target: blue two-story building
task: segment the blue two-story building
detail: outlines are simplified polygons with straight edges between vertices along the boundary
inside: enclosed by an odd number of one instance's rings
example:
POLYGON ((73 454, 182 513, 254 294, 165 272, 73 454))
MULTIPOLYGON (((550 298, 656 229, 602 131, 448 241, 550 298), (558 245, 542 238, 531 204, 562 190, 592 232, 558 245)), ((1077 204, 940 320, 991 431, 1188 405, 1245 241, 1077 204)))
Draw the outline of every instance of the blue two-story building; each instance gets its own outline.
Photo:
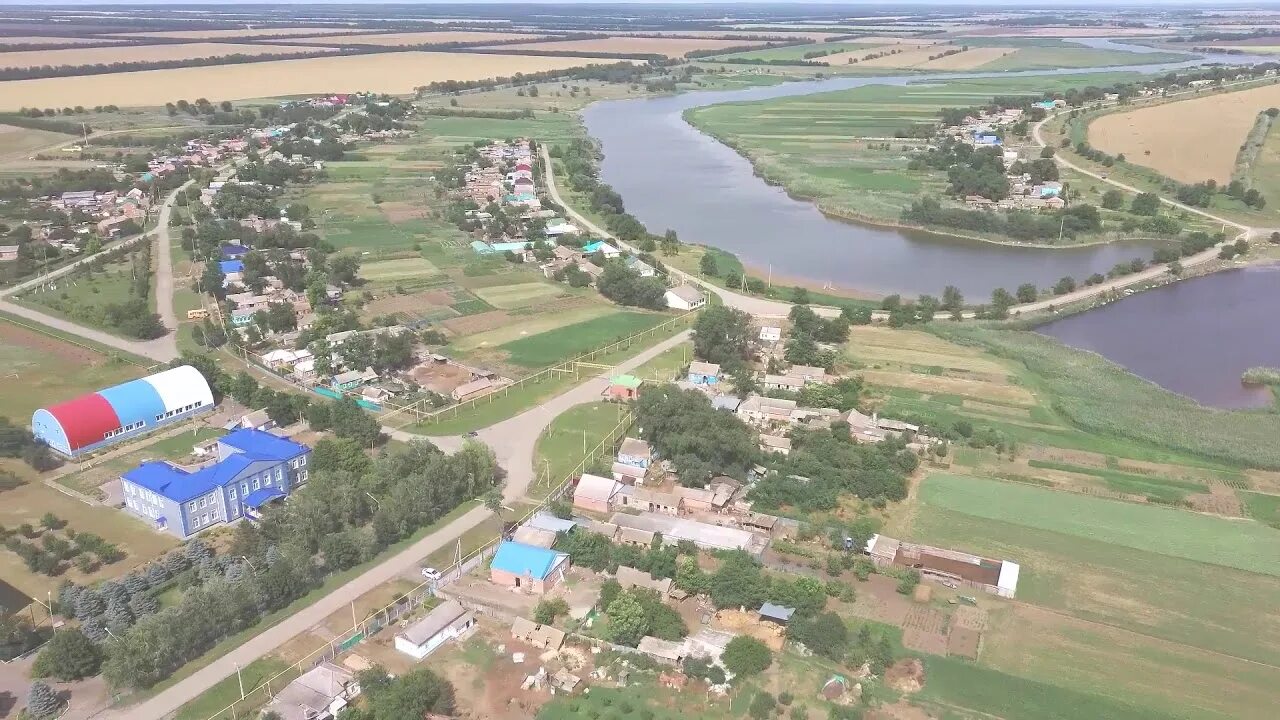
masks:
POLYGON ((310 447, 255 429, 238 429, 217 440, 218 462, 195 471, 188 471, 162 461, 145 462, 121 476, 125 509, 159 529, 183 539, 220 524, 235 522, 245 517, 257 518, 262 505, 286 496, 308 478, 310 447))

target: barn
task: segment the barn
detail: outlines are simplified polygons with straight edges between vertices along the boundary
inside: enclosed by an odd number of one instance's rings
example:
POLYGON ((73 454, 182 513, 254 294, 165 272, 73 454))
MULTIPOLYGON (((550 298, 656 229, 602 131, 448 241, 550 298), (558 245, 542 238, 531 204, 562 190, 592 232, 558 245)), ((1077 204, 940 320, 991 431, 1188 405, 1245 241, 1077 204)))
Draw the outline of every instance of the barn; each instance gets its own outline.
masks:
POLYGON ((76 457, 210 410, 214 407, 211 389, 202 374, 191 366, 184 365, 76 398, 69 401, 36 410, 32 419, 32 431, 36 438, 48 444, 50 448, 68 457, 76 457))

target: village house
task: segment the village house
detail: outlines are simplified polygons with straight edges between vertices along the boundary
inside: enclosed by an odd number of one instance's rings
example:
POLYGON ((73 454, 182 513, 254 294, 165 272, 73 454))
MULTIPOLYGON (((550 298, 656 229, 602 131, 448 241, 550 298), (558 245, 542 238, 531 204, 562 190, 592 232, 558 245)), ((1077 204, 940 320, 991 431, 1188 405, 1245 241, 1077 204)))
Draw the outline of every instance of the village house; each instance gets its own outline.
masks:
POLYGON ((796 392, 804 388, 805 382, 803 378, 789 375, 782 375, 766 374, 761 384, 767 390, 785 391, 796 392))
POLYGON ((583 255, 591 255, 599 252, 607 260, 616 259, 621 255, 621 251, 612 245, 604 241, 596 241, 585 245, 582 249, 583 255))
POLYGON ((666 290, 664 297, 666 303, 669 308, 680 310, 691 311, 700 308, 706 304, 706 296, 690 284, 683 284, 666 290))
POLYGON ((680 486, 675 487, 672 492, 681 498, 681 511, 687 514, 699 513, 722 512, 733 498, 737 488, 729 484, 713 482, 706 488, 696 488, 680 486))
POLYGON ((630 486, 624 486, 617 495, 617 505, 624 508, 634 509, 674 516, 679 514, 681 502, 680 496, 672 492, 659 491, 642 487, 630 486))
POLYGON ((777 344, 780 340, 782 331, 780 327, 772 326, 764 326, 760 328, 758 337, 762 343, 777 344))
POLYGON ((754 395, 744 400, 737 408, 737 414, 749 423, 758 426, 764 426, 776 423, 791 423, 798 404, 795 400, 773 398, 754 395))
POLYGON ((332 720, 360 694, 361 689, 353 673, 329 662, 321 662, 279 690, 263 710, 263 713, 274 713, 283 720, 332 720))
POLYGON ((0 262, 9 262, 16 261, 19 255, 20 247, 19 245, 0 245, 0 262))
POLYGON ((776 453, 784 455, 789 455, 791 448, 791 439, 787 437, 764 434, 759 435, 759 447, 762 452, 776 453))
POLYGON ((454 600, 448 600, 430 611, 426 616, 395 636, 394 645, 397 650, 410 656, 417 660, 421 660, 446 642, 460 637, 476 624, 475 616, 454 600))
POLYGON ((586 510, 601 512, 609 511, 622 487, 621 483, 617 480, 584 473, 580 478, 574 491, 573 500, 573 506, 586 510))
POLYGON ((671 594, 672 584, 672 578, 654 579, 649 572, 639 570, 626 566, 619 566, 615 574, 615 579, 624 591, 637 587, 653 590, 658 593, 660 597, 666 597, 671 594))
POLYGON ((649 443, 638 438, 626 437, 622 443, 617 455, 617 462, 643 469, 648 468, 652 460, 652 450, 649 443))
POLYGON ((821 367, 798 365, 793 365, 787 372, 788 376, 800 378, 806 383, 817 383, 819 384, 827 382, 826 370, 821 367))
POLYGON ((517 589, 530 594, 543 594, 555 587, 563 580, 570 566, 570 559, 567 554, 548 549, 509 541, 500 544, 490 563, 491 582, 497 585, 517 589))
POLYGON ((628 256, 625 262, 626 267, 642 277, 654 277, 657 271, 649 264, 634 256, 628 256))
POLYGON ((626 485, 643 485, 647 473, 647 469, 615 461, 611 466, 611 475, 617 481, 626 485))
POLYGON ((638 395, 639 389, 642 384, 642 380, 632 375, 620 375, 611 379, 609 385, 603 393, 608 399, 622 402, 636 399, 638 395))
POLYGON ((768 544, 768 539, 757 535, 747 530, 716 525, 687 518, 682 518, 660 513, 646 512, 635 514, 624 512, 615 512, 610 519, 611 524, 617 525, 619 538, 628 530, 648 533, 651 542, 653 535, 661 534, 664 543, 676 543, 682 540, 687 540, 704 550, 742 550, 756 556, 763 552, 768 544))
POLYGON ((687 376, 688 382, 697 385, 713 385, 718 382, 720 371, 720 365, 713 363, 696 361, 690 364, 687 376))

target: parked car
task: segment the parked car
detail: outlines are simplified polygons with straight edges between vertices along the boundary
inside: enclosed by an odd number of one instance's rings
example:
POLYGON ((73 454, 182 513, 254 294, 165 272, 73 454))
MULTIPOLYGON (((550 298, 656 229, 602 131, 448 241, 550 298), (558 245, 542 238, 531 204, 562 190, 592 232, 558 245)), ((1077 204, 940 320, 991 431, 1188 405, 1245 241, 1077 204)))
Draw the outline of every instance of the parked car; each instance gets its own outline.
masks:
POLYGON ((421 567, 421 574, 426 578, 432 580, 438 580, 441 576, 441 572, 431 567, 421 567))

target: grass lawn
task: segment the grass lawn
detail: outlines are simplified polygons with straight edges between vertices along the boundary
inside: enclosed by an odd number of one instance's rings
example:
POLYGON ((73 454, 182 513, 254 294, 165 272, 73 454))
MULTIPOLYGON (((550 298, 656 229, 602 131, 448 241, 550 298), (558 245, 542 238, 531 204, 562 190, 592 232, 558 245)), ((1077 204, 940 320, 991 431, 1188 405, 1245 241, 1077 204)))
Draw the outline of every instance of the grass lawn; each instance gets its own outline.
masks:
POLYGON ((31 416, 36 409, 145 375, 144 368, 90 348, 63 341, 54 336, 9 323, 0 316, 0 392, 0 414, 23 426, 29 424, 31 416))
POLYGON ((668 350, 629 373, 648 382, 666 382, 677 378, 677 374, 686 367, 694 359, 692 342, 681 344, 668 350))
POLYGON ((510 363, 531 368, 549 366, 642 331, 669 320, 672 316, 656 313, 622 311, 512 341, 499 347, 507 352, 510 363))
POLYGON ((545 300, 565 293, 565 288, 548 282, 534 281, 479 288, 472 291, 491 306, 501 309, 511 309, 531 306, 545 300))
MULTIPOLYGON (((24 293, 17 299, 43 312, 119 335, 115 328, 107 324, 103 310, 107 305, 122 303, 132 298, 131 260, 137 251, 126 254, 121 261, 106 264, 103 270, 87 274, 81 269, 58 280, 52 289, 38 289, 24 293)), ((155 301, 153 295, 150 299, 150 305, 154 309, 155 301)))
POLYGON ((1239 492, 1238 494, 1245 505, 1251 517, 1280 530, 1280 496, 1253 492, 1239 492))
POLYGON ((29 596, 43 598, 65 579, 82 584, 123 576, 135 568, 150 562, 180 544, 172 536, 156 532, 140 520, 115 508, 88 505, 40 482, 34 480, 0 494, 0 525, 11 529, 27 522, 38 528, 43 514, 50 512, 68 523, 66 528, 81 533, 93 533, 118 546, 126 556, 115 564, 103 565, 87 576, 73 566, 57 578, 29 571, 18 555, 5 548, 0 548, 0 576, 29 596))
POLYGON ((531 492, 548 491, 556 486, 578 467, 588 453, 612 434, 627 409, 620 403, 598 402, 572 408, 558 416, 540 436, 535 447, 535 475, 537 479, 531 492))
POLYGON ((961 513, 1204 563, 1271 575, 1280 576, 1280 534, 1262 524, 1241 522, 1165 508, 1120 502, 958 475, 933 474, 920 487, 920 501, 923 508, 934 506, 961 513))
MULTIPOLYGON (((288 662, 269 656, 253 662, 240 670, 240 678, 233 676, 225 679, 181 707, 175 716, 175 720, 207 720, 215 718, 215 714, 240 700, 240 684, 242 680, 245 692, 250 694, 245 701, 237 703, 234 714, 230 712, 216 716, 216 720, 235 717, 249 717, 251 712, 266 705, 270 698, 265 691, 250 692, 264 682, 289 668, 288 662)), ((296 670, 273 684, 273 691, 277 691, 297 675, 296 670)))
POLYGON ((358 275, 371 283, 393 285, 397 281, 410 278, 425 277, 437 274, 440 270, 427 259, 418 257, 376 261, 362 264, 358 275))

